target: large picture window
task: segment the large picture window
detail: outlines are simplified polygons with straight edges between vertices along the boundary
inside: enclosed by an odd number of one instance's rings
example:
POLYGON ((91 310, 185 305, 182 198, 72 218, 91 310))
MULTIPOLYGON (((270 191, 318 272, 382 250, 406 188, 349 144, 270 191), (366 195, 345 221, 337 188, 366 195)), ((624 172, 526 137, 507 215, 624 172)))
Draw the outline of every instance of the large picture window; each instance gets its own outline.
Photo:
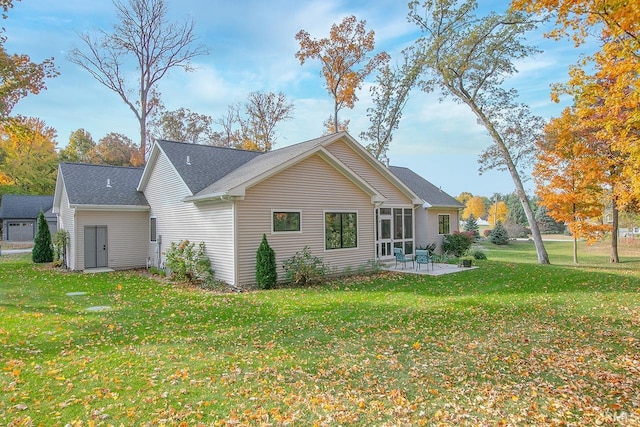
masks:
POLYGON ((325 212, 325 246, 327 250, 334 249, 353 248, 357 248, 357 213, 353 212, 325 212))
POLYGON ((448 215, 438 215, 438 234, 442 235, 446 234, 450 234, 450 216, 448 215))
POLYGON ((273 222, 272 227, 273 232, 301 232, 301 215, 300 211, 274 211, 272 215, 273 222))

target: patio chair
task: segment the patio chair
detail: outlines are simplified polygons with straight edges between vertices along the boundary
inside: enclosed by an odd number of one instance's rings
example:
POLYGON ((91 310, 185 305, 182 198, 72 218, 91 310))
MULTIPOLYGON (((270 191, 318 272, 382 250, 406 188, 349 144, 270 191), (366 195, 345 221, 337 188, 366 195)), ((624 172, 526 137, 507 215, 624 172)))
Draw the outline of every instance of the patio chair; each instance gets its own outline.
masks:
POLYGON ((415 268, 414 260, 413 256, 409 255, 405 255, 402 250, 402 249, 398 248, 394 248, 394 254, 396 262, 396 269, 399 261, 400 262, 404 264, 404 268, 406 268, 406 263, 408 262, 412 262, 413 267, 415 268))
POLYGON ((434 263, 433 258, 428 254, 430 253, 426 250, 419 250, 419 249, 415 251, 416 253, 415 261, 416 261, 418 270, 420 269, 420 265, 423 264, 427 265, 427 272, 428 270, 428 264, 430 263, 433 271, 434 267, 434 263))

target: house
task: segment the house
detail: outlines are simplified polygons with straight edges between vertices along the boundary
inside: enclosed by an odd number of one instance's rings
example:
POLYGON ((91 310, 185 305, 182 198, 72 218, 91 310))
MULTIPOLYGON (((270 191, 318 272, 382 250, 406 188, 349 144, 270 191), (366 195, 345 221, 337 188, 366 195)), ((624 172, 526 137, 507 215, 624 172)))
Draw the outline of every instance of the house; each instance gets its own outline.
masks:
POLYGON ((444 235, 459 231, 460 212, 464 205, 448 194, 408 168, 390 166, 390 170, 403 182, 417 194, 423 201, 422 205, 415 209, 415 241, 416 247, 424 247, 432 243, 436 243, 439 250, 444 235))
POLYGON ((0 218, 2 221, 2 239, 6 241, 33 241, 37 230, 37 218, 40 212, 44 212, 51 234, 57 231, 56 215, 52 213, 53 197, 49 196, 27 195, 16 195, 6 194, 2 196, 0 204, 0 218))
POLYGON ((393 257, 392 247, 401 247, 412 254, 416 239, 413 230, 423 229, 414 223, 425 208, 425 199, 375 158, 347 133, 339 132, 265 153, 160 140, 153 146, 145 169, 63 163, 59 167, 53 210, 60 217, 60 227, 70 232, 69 268, 76 270, 104 266, 116 269, 160 265, 164 262, 170 243, 185 240, 203 243, 217 278, 237 286, 255 283, 255 253, 264 233, 276 254, 278 264, 306 247, 337 272, 393 257))

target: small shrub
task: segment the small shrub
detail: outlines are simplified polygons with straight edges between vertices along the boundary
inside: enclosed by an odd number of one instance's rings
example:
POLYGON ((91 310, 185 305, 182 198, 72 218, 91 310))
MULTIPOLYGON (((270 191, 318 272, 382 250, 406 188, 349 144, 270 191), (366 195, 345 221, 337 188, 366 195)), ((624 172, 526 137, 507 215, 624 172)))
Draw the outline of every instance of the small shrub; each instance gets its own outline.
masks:
POLYGON ((437 243, 434 242, 430 244, 425 246, 420 246, 415 249, 422 250, 427 250, 429 255, 431 256, 434 254, 435 250, 437 247, 437 243))
POLYGON ((59 229, 54 234, 52 238, 53 244, 54 249, 55 259, 54 265, 57 267, 61 266, 66 265, 66 258, 67 250, 69 242, 69 232, 63 229, 59 229))
POLYGON ((172 278, 176 280, 186 280, 190 282, 205 282, 212 281, 214 277, 214 272, 211 268, 211 261, 206 257, 204 249, 204 242, 200 242, 197 251, 194 244, 187 240, 183 240, 177 244, 171 241, 166 257, 166 265, 171 271, 172 278))
POLYGON ((259 287, 263 289, 270 289, 276 286, 277 278, 277 269, 275 251, 269 246, 265 233, 263 237, 256 254, 256 282, 259 287))
POLYGON ((481 250, 474 250, 472 254, 473 258, 477 260, 486 260, 487 258, 486 254, 481 250))
POLYGON ((473 232, 455 232, 452 234, 444 235, 442 243, 442 249, 444 253, 455 257, 459 258, 465 255, 470 248, 473 242, 474 236, 473 232))
POLYGON ((37 221, 37 230, 32 251, 32 259, 34 263, 47 263, 53 261, 53 248, 51 238, 51 234, 46 220, 43 211, 40 211, 37 221))
POLYGON ((286 278, 290 281, 300 285, 316 280, 324 276, 327 271, 327 267, 323 262, 321 258, 312 255, 308 246, 305 246, 302 251, 298 251, 295 255, 283 262, 283 270, 284 268, 286 278))
POLYGON ((503 226, 501 221, 497 221, 497 222, 491 233, 489 237, 490 242, 497 245, 504 245, 508 244, 509 240, 509 235, 507 231, 503 226))
POLYGON ((485 238, 489 237, 491 233, 491 229, 485 229, 483 232, 483 234, 485 238))

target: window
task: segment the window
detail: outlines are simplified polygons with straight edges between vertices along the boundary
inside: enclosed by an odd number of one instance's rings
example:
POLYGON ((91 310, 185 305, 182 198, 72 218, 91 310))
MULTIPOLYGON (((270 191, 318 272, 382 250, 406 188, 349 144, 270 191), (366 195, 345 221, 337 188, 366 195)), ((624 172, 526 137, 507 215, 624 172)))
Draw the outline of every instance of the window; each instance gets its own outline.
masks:
POLYGON ((446 234, 450 234, 450 216, 448 215, 438 215, 438 234, 442 235, 446 234))
POLYGON ((272 228, 273 232, 301 232, 301 215, 300 211, 274 211, 272 214, 272 228))
POLYGON ((357 213, 353 212, 341 213, 327 212, 325 215, 325 246, 327 250, 332 249, 355 248, 357 247, 357 213))
POLYGON ((155 217, 151 217, 150 220, 150 241, 154 242, 157 241, 157 218, 155 217))

